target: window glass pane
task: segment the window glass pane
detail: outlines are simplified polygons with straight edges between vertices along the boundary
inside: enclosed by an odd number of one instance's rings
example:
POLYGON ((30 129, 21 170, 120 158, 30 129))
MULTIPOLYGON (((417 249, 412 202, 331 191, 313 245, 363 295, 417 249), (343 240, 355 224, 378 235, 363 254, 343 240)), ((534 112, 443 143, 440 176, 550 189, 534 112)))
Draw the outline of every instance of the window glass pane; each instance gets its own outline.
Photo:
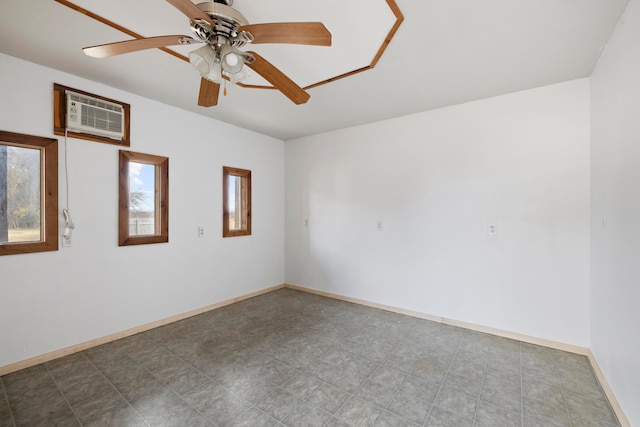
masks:
POLYGON ((156 169, 155 165, 135 162, 129 162, 129 236, 136 236, 153 235, 157 234, 156 223, 156 169))
POLYGON ((0 243, 38 242, 42 240, 41 201, 41 151, 37 148, 26 148, 0 144, 0 243))
POLYGON ((168 232, 169 224, 168 217, 169 203, 168 196, 169 184, 168 175, 169 159, 165 157, 120 150, 119 154, 118 241, 119 246, 125 246, 168 242, 168 232))
POLYGON ((229 230, 242 230, 242 178, 238 176, 229 175, 228 181, 229 185, 228 192, 229 197, 228 201, 229 217, 229 230))
POLYGON ((223 237, 246 236, 251 234, 251 171, 249 170, 223 166, 223 237))

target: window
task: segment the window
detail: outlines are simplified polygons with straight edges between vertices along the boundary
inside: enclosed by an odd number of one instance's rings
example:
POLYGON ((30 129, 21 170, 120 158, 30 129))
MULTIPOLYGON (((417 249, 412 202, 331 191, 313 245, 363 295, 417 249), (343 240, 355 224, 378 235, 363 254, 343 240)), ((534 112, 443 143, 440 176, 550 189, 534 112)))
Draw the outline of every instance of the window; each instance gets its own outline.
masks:
POLYGON ((224 166, 223 169, 223 237, 229 237, 247 235, 251 235, 251 171, 247 170, 229 167, 224 166))
POLYGON ((168 158, 152 155, 120 150, 119 171, 119 246, 168 242, 168 158))
POLYGON ((57 140, 15 133, 0 131, 0 255, 5 255, 58 250, 57 236, 58 232, 57 212, 58 208, 58 153, 57 140))

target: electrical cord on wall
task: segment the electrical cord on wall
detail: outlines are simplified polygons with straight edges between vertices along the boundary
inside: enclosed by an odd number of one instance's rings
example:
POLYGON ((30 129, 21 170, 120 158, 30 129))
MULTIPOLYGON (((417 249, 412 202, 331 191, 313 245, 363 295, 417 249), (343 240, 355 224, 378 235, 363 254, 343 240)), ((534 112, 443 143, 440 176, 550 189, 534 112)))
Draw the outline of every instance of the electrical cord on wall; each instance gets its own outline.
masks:
POLYGON ((62 211, 65 223, 65 229, 63 235, 63 239, 70 243, 72 231, 75 227, 70 215, 69 210, 70 203, 69 188, 68 160, 68 146, 67 133, 68 131, 65 127, 64 167, 65 169, 65 177, 66 199, 66 207, 62 211))

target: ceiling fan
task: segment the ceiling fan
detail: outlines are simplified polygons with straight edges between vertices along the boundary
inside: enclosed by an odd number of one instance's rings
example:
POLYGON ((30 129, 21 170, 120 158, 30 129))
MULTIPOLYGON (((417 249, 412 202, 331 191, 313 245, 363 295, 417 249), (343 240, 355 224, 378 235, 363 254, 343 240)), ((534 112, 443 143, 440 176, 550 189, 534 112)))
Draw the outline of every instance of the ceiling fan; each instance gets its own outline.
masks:
POLYGON ((166 0, 189 18, 193 36, 174 35, 143 38, 83 48, 85 55, 97 58, 101 58, 148 49, 170 46, 203 43, 203 46, 189 53, 190 64, 202 75, 197 105, 208 107, 217 105, 221 84, 225 79, 235 84, 247 76, 245 65, 261 76, 296 104, 306 103, 310 97, 308 93, 276 67, 258 54, 252 51, 243 51, 239 49, 247 44, 280 43, 322 46, 331 46, 331 34, 321 22, 300 22, 249 24, 245 17, 232 7, 233 0, 210 0, 196 5, 189 0, 166 0))

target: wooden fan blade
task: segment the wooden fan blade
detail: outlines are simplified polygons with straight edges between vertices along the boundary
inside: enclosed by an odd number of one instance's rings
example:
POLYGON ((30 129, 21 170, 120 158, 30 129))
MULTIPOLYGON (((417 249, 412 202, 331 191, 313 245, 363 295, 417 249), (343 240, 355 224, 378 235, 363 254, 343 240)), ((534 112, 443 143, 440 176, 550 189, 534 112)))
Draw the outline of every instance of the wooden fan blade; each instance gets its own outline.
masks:
POLYGON ((216 106, 218 103, 220 84, 211 81, 203 77, 202 76, 201 81, 198 102, 199 106, 207 107, 216 106))
POLYGON ((83 48, 85 55, 96 58, 103 58, 148 49, 176 45, 181 45, 199 43, 198 41, 188 36, 178 35, 172 35, 170 36, 162 36, 138 39, 124 41, 83 48))
POLYGON ((276 43, 295 44, 325 46, 331 46, 332 42, 332 35, 322 23, 318 22, 290 22, 288 23, 276 23, 254 24, 239 27, 239 31, 246 31, 252 34, 254 38, 253 43, 276 43))
POLYGON ((210 24, 215 27, 215 22, 205 13, 201 10, 193 3, 189 0, 167 0, 168 2, 182 12, 186 16, 191 20, 205 20, 210 24))
POLYGON ((256 60, 252 63, 246 63, 247 66, 259 74, 296 104, 303 104, 307 102, 310 97, 308 93, 294 82, 277 68, 255 52, 246 52, 252 55, 256 60))

